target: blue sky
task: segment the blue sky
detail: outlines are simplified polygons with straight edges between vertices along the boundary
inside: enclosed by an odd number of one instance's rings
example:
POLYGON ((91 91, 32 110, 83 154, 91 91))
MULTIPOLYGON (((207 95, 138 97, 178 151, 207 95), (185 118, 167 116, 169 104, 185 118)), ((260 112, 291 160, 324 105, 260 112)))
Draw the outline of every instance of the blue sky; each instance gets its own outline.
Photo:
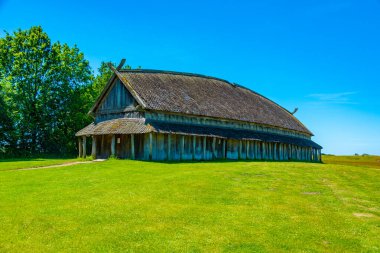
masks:
POLYGON ((316 135, 312 138, 324 147, 323 153, 344 154, 365 153, 380 154, 380 0, 290 1, 196 1, 44 1, 22 1, 0 0, 0 36, 4 35, 3 30, 11 32, 18 28, 24 29, 40 24, 53 40, 77 45, 84 52, 92 67, 97 68, 101 61, 127 59, 127 63, 135 67, 193 72, 215 76, 246 86, 268 97, 291 111, 296 107, 300 109, 295 115, 316 135))

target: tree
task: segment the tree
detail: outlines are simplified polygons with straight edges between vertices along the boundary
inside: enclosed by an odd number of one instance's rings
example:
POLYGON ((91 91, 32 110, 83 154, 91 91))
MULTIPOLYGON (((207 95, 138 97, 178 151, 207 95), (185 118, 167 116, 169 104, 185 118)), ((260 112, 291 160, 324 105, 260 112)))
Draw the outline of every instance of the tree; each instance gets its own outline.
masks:
POLYGON ((87 91, 93 78, 91 69, 87 60, 76 46, 70 47, 66 44, 51 43, 50 39, 40 26, 25 30, 18 30, 12 34, 6 33, 5 37, 0 39, 0 73, 2 88, 9 112, 11 113, 17 138, 17 148, 31 154, 48 152, 59 153, 74 153, 76 147, 74 137, 75 132, 90 120, 87 115, 88 105, 82 107, 82 92, 87 91))

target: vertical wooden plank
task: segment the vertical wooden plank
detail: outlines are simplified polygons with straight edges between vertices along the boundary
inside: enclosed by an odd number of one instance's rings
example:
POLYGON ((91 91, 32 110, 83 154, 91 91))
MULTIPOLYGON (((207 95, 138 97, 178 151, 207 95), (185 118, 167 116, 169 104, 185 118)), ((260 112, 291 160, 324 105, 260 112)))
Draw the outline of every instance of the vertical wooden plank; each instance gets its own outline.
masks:
POLYGON ((238 159, 239 161, 242 157, 242 142, 243 141, 239 140, 238 145, 238 159))
POLYGON ((222 158, 225 159, 226 159, 226 145, 227 139, 223 139, 222 148, 222 158))
POLYGON ((115 135, 112 135, 111 144, 111 156, 115 156, 115 142, 116 144, 115 139, 115 135))
POLYGON ((180 160, 184 160, 185 155, 184 146, 185 142, 184 137, 184 135, 181 135, 180 138, 180 160))
POLYGON ((203 160, 206 160, 206 143, 207 145, 206 140, 206 136, 204 136, 203 139, 203 160))
POLYGON ((86 136, 83 136, 83 158, 86 158, 87 153, 86 148, 86 136))
POLYGON ((196 138, 195 134, 192 138, 192 160, 195 160, 196 146, 196 138))
POLYGON ((131 134, 131 159, 135 159, 135 141, 134 134, 131 134))
POLYGON ((248 140, 246 140, 246 158, 247 160, 250 159, 249 153, 249 149, 250 141, 248 140))
POLYGON ((171 147, 172 143, 171 142, 171 135, 169 132, 168 137, 168 160, 171 160, 171 156, 172 158, 171 153, 171 147))
POLYGON ((83 155, 83 150, 82 137, 79 137, 78 140, 78 148, 79 154, 77 155, 81 158, 83 155))
POLYGON ((265 142, 262 142, 262 149, 261 156, 262 160, 265 160, 266 158, 265 142))
POLYGON ((216 137, 213 137, 212 144, 212 159, 216 159, 217 155, 216 154, 216 137))
POLYGON ((149 160, 152 160, 153 154, 153 134, 151 131, 149 134, 149 160))
POLYGON ((96 159, 96 136, 93 135, 92 138, 92 150, 91 155, 93 159, 96 159))

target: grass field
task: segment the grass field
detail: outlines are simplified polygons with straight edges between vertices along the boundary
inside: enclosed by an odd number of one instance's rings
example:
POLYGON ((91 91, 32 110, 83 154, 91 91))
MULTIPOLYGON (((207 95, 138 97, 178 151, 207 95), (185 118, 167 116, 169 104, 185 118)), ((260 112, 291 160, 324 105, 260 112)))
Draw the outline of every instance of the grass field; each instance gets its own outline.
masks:
POLYGON ((81 161, 84 159, 71 159, 53 158, 55 159, 49 158, 33 158, 23 159, 20 158, 16 159, 6 159, 0 160, 0 171, 8 170, 12 170, 25 168, 34 167, 39 167, 55 165, 73 162, 77 161, 81 161))
POLYGON ((262 162, 161 163, 114 160, 99 163, 81 164, 66 167, 19 171, 21 161, 10 161, 0 162, 0 171, 6 166, 9 170, 0 172, 0 252, 214 252, 380 252, 380 157, 330 157, 324 157, 326 164, 262 162))

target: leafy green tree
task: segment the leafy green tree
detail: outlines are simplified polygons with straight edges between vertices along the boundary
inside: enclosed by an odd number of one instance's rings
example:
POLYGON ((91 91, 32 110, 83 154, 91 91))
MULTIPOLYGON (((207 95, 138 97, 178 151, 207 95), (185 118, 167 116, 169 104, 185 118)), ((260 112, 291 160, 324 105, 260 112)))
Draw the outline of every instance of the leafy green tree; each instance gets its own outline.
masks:
POLYGON ((0 39, 0 74, 5 100, 15 126, 17 139, 17 148, 31 154, 42 153, 58 153, 62 154, 73 153, 76 147, 74 133, 90 120, 87 115, 88 105, 82 106, 82 99, 83 94, 91 84, 93 78, 91 69, 87 60, 76 46, 70 47, 66 44, 52 43, 50 39, 40 26, 25 30, 18 30, 12 34, 6 33, 5 37, 0 39))

